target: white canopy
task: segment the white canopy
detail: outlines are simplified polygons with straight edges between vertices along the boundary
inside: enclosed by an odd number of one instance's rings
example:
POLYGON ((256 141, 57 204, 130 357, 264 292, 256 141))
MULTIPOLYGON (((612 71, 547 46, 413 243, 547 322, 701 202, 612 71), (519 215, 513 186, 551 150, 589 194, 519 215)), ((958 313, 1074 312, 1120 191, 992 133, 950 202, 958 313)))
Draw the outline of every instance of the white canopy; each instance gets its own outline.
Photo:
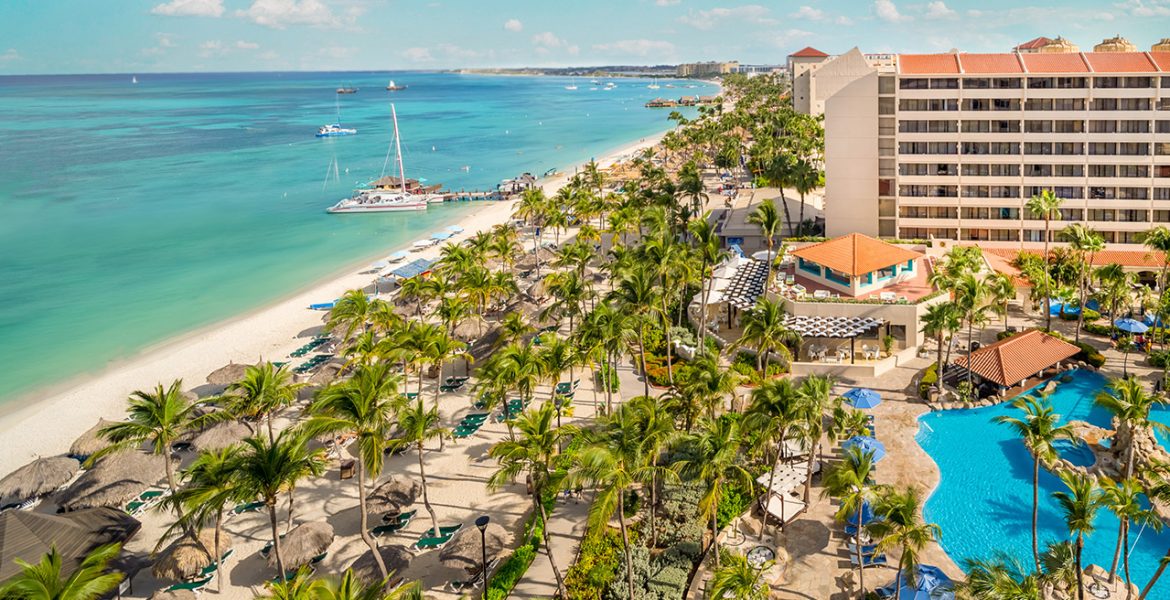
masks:
POLYGON ((785 522, 790 522, 793 518, 807 507, 803 501, 787 494, 784 495, 770 494, 766 508, 769 514, 785 522))

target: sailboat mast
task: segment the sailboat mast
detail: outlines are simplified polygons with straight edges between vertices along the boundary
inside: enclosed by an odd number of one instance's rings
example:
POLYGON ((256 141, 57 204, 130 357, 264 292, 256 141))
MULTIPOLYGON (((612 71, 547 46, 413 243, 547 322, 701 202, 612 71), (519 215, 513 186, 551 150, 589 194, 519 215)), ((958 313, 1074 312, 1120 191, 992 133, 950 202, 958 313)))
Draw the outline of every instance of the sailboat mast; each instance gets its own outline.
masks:
POLYGON ((396 111, 395 106, 392 102, 391 106, 395 144, 396 148, 397 160, 399 168, 401 189, 404 194, 407 192, 404 172, 404 168, 401 149, 398 124, 396 116, 396 111))

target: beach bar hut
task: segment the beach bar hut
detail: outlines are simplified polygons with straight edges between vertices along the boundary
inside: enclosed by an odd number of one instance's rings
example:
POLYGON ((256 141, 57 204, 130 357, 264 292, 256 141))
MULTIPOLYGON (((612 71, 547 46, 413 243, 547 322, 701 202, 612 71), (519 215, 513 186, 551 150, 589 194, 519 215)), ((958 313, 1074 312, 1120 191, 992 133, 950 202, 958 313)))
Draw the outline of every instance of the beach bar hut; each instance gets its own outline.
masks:
POLYGON ((957 367, 947 371, 945 380, 952 384, 965 379, 967 372, 971 372, 979 388, 990 393, 980 393, 981 397, 995 393, 1004 393, 1011 387, 1022 384, 1030 377, 1042 375, 1045 370, 1073 357, 1081 351, 1077 346, 1033 328, 970 352, 967 356, 955 357, 951 363, 957 367))

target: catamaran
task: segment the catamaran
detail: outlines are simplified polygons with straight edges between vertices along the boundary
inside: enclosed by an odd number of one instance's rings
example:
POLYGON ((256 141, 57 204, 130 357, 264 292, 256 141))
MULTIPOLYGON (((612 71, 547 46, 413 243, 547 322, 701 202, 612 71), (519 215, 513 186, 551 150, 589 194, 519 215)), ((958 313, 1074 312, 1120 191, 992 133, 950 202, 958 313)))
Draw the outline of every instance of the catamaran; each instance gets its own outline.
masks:
POLYGON ((333 137, 353 135, 357 134, 357 130, 353 128, 345 128, 341 126, 339 103, 335 97, 336 112, 337 116, 335 123, 322 126, 317 130, 316 137, 333 137))
POLYGON ((426 210, 428 202, 435 196, 426 193, 415 194, 408 191, 404 170, 395 105, 391 105, 395 149, 399 175, 396 182, 399 186, 400 190, 371 188, 359 189, 349 198, 344 199, 327 209, 328 213, 339 214, 426 210))
POLYGON ((399 91, 404 90, 409 87, 405 85, 400 86, 395 84, 395 82, 391 79, 386 87, 386 90, 391 91, 399 91))

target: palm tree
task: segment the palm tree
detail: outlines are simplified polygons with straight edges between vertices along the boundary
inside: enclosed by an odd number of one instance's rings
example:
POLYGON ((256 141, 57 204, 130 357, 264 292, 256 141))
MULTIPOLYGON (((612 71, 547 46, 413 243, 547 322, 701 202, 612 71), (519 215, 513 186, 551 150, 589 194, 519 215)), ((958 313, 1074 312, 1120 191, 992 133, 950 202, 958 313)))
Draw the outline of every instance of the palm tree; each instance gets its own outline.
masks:
MULTIPOLYGON (((974 339, 973 328, 978 324, 981 328, 985 321, 985 315, 986 307, 984 303, 987 293, 987 289, 985 283, 970 273, 966 273, 957 280, 954 284, 953 292, 955 297, 954 302, 963 320, 967 323, 968 335, 968 346, 967 359, 969 364, 973 346, 974 339)), ((973 377, 971 365, 967 364, 967 384, 972 384, 973 377)))
MULTIPOLYGON (((1026 203, 1025 209, 1034 216, 1043 219, 1045 224, 1044 239, 1043 262, 1046 271, 1049 259, 1049 245, 1051 237, 1051 220, 1062 218, 1060 208, 1063 203, 1063 199, 1057 197, 1052 189, 1045 189, 1038 195, 1033 195, 1026 203)), ((1045 278, 1045 292, 1046 329, 1051 329, 1051 310, 1050 299, 1051 293, 1048 278, 1045 278)))
POLYGON ((875 514, 884 517, 873 523, 872 528, 877 540, 877 552, 884 552, 892 547, 901 549, 895 581, 898 587, 896 600, 900 600, 902 585, 913 585, 919 563, 918 558, 927 545, 940 539, 942 529, 935 523, 924 523, 921 517, 921 496, 917 488, 909 487, 900 492, 891 490, 881 495, 876 504, 875 514))
POLYGON ((1009 303, 1016 298, 1016 287, 1011 276, 1001 273, 993 273, 986 276, 983 282, 989 297, 991 309, 1003 319, 1005 334, 1008 330, 1008 313, 1009 303))
POLYGON ((693 213, 697 215, 701 213, 703 206, 709 197, 705 190, 701 175, 697 165, 693 160, 682 166, 678 173, 679 184, 678 191, 681 197, 690 201, 693 213))
POLYGON ((967 560, 963 566, 968 578, 956 585, 957 598, 964 600, 1033 600, 1041 598, 1041 585, 1037 572, 1028 573, 1017 559, 1003 552, 990 559, 979 559, 967 560))
POLYGON ((622 307, 627 316, 632 318, 632 324, 636 330, 639 366, 642 373, 644 385, 644 395, 650 395, 649 378, 646 367, 645 333, 649 318, 655 309, 659 290, 651 269, 640 263, 622 277, 612 297, 622 307))
POLYGON ((1025 412, 1022 419, 1005 415, 994 418, 993 422, 1010 426, 1022 440, 1033 456, 1033 481, 1032 530, 1032 546, 1035 569, 1040 571, 1040 555, 1038 541, 1039 481, 1041 462, 1051 463, 1058 455, 1055 445, 1056 440, 1077 440, 1070 425, 1059 425, 1060 417, 1054 410, 1046 396, 1039 398, 1023 396, 1013 402, 1012 406, 1025 412))
MULTIPOLYGON (((1158 280, 1159 295, 1157 305, 1160 307, 1165 306, 1166 296, 1167 278, 1167 273, 1170 268, 1170 228, 1163 226, 1157 226, 1145 232, 1142 239, 1144 245, 1152 251, 1161 253, 1162 259, 1158 280)), ((1163 348, 1165 343, 1165 336, 1163 336, 1163 348)))
POLYGON ((221 418, 213 413, 200 416, 200 408, 207 402, 202 400, 190 401, 182 394, 182 380, 176 380, 166 389, 159 383, 152 392, 135 391, 128 400, 127 420, 101 428, 98 433, 112 444, 90 458, 90 463, 107 454, 141 446, 149 442, 154 454, 163 457, 168 485, 173 494, 178 489, 175 478, 174 465, 171 460, 172 444, 185 434, 221 418))
POLYGON ((372 309, 372 304, 369 297, 363 289, 352 289, 347 291, 338 299, 330 310, 326 324, 326 329, 331 332, 340 328, 343 332, 343 339, 348 341, 356 331, 366 329, 372 309))
POLYGON ((1084 537, 1094 532, 1094 520, 1103 503, 1102 492, 1095 479, 1085 474, 1063 471, 1058 474, 1068 490, 1053 493, 1053 497, 1061 508, 1069 533, 1073 537, 1077 575, 1077 600, 1084 600, 1084 594, 1082 557, 1084 537))
POLYGON ((805 194, 824 186, 824 174, 810 161, 800 158, 793 165, 789 183, 800 195, 801 202, 798 220, 798 227, 804 228, 805 194))
POLYGON ((1126 377, 1112 380, 1104 391, 1100 392, 1096 398, 1096 403, 1118 418, 1129 434, 1129 443, 1126 449, 1126 466, 1124 475, 1126 479, 1132 477, 1135 465, 1136 449, 1133 440, 1134 432, 1151 427, 1163 433, 1170 433, 1170 427, 1150 418, 1150 412, 1155 405, 1163 405, 1166 401, 1161 395, 1156 396, 1147 393, 1142 383, 1136 378, 1126 377))
POLYGON ((236 473, 240 464, 241 446, 235 445, 223 449, 203 451, 189 467, 182 472, 186 485, 165 501, 176 505, 184 516, 174 525, 188 531, 195 531, 211 522, 214 529, 213 548, 209 549, 218 573, 223 573, 217 580, 217 590, 222 591, 223 579, 230 575, 222 571, 222 561, 221 540, 225 506, 231 503, 249 500, 241 495, 236 473))
POLYGON ((263 501, 268 509, 273 548, 281 581, 286 579, 286 571, 281 553, 276 507, 280 493, 286 491, 289 495, 289 519, 292 513, 292 493, 298 481, 311 475, 319 475, 324 472, 326 465, 323 449, 314 451, 308 449, 308 439, 298 431, 284 430, 271 440, 261 436, 254 436, 244 440, 245 447, 236 470, 238 484, 241 496, 249 498, 258 498, 263 501))
MULTIPOLYGON (((563 440, 577 431, 573 426, 554 427, 555 411, 551 404, 545 402, 540 408, 527 410, 514 421, 520 435, 517 440, 502 440, 490 448, 489 455, 498 461, 499 467, 488 479, 488 488, 493 491, 514 480, 523 472, 531 483, 534 511, 539 514, 542 523, 547 523, 546 500, 558 493, 565 479, 565 473, 557 469, 554 462, 563 440)), ((542 527, 544 545, 556 580, 558 597, 563 598, 565 589, 563 578, 551 549, 548 528, 542 527)))
POLYGON ((944 337, 949 335, 961 326, 957 308, 952 302, 947 301, 928 306, 926 311, 921 320, 923 333, 936 338, 938 349, 936 364, 936 372, 939 378, 936 385, 941 389, 941 377, 943 373, 944 357, 944 337))
POLYGON ((700 260, 700 269, 698 275, 701 282, 700 305, 699 348, 706 348, 707 324, 707 306, 712 284, 708 275, 710 270, 720 259, 723 253, 720 247, 720 239, 711 220, 708 212, 688 223, 688 232, 691 238, 694 249, 700 260))
POLYGON ((360 459, 357 471, 360 535, 372 553, 383 578, 388 574, 376 543, 368 531, 367 488, 367 476, 375 481, 382 471, 387 441, 395 420, 395 410, 400 398, 397 388, 398 376, 391 372, 391 363, 383 362, 358 368, 350 379, 339 382, 322 389, 306 412, 312 417, 304 426, 309 435, 346 432, 355 436, 360 459))
POLYGON ((1119 520, 1118 538, 1110 569, 1110 583, 1114 582, 1119 561, 1124 555, 1124 564, 1123 568, 1127 591, 1130 583, 1129 566, 1129 533, 1131 525, 1135 523, 1143 527, 1149 526, 1158 531, 1163 524, 1153 509, 1144 505, 1142 499, 1144 492, 1141 482, 1133 477, 1119 482, 1109 479, 1102 479, 1103 503, 1119 520))
POLYGON ((366 582, 357 577, 351 569, 347 569, 339 576, 330 576, 310 580, 305 576, 305 580, 310 582, 308 586, 311 595, 309 600, 425 600, 420 583, 416 581, 401 584, 391 590, 387 590, 388 578, 374 582, 366 582))
POLYGON ((125 575, 108 568, 109 563, 119 555, 121 548, 119 544, 107 544, 94 549, 88 553, 76 570, 69 575, 65 574, 64 559, 55 546, 34 565, 16 557, 15 562, 21 569, 21 573, 8 580, 0 589, 0 596, 7 598, 19 598, 23 600, 97 600, 117 588, 125 575))
MULTIPOLYGON (((862 452, 857 446, 852 446, 845 450, 845 459, 827 470, 823 478, 824 494, 829 497, 837 498, 841 505, 834 517, 839 521, 847 521, 851 516, 856 518, 855 525, 859 535, 862 531, 863 523, 861 522, 863 509, 866 505, 873 506, 877 498, 877 491, 870 482, 873 466, 873 452, 862 452)), ((860 598, 866 598, 862 550, 862 545, 857 543, 855 556, 859 574, 860 598)))
MULTIPOLYGON (((825 416, 827 411, 844 407, 839 397, 835 400, 831 398, 832 376, 810 374, 803 379, 798 389, 801 409, 801 419, 797 430, 803 445, 808 451, 810 457, 817 456, 820 451, 822 435, 826 433, 825 428, 825 416)), ((803 497, 806 506, 810 502, 813 473, 813 461, 809 459, 806 473, 803 497)), ((862 417, 861 429, 865 434, 867 422, 861 411, 853 411, 862 417)))
POLYGON ((1070 241, 1070 247, 1079 254, 1080 264, 1078 283, 1078 305, 1079 311, 1075 338, 1075 342, 1079 343, 1081 330, 1084 322, 1086 295, 1091 274, 1094 255, 1105 248, 1103 236, 1082 223, 1072 223, 1062 231, 1063 236, 1070 241))
POLYGON ((439 531, 436 513, 429 502, 427 481, 423 456, 425 443, 430 440, 446 436, 449 432, 441 426, 441 419, 438 409, 434 407, 427 409, 420 397, 413 402, 404 404, 398 409, 397 417, 400 436, 391 442, 391 448, 398 448, 412 445, 416 447, 424 507, 431 518, 433 535, 438 535, 439 531))
MULTIPOLYGON (((759 204, 756 209, 747 217, 747 223, 758 225, 765 242, 768 254, 768 267, 765 290, 771 289, 774 269, 774 254, 775 238, 780 232, 781 222, 774 203, 770 200, 765 200, 759 204)), ((792 232, 792 227, 790 222, 788 231, 792 232)))
POLYGON ((743 442, 738 421, 723 418, 719 419, 704 419, 700 421, 697 433, 690 435, 683 441, 679 458, 673 466, 683 478, 701 482, 705 489, 698 506, 701 515, 710 521, 711 528, 711 544, 708 549, 714 549, 715 568, 719 569, 718 526, 717 516, 719 506, 730 485, 751 485, 752 477, 740 464, 740 450, 743 442))
MULTIPOLYGON (((801 398, 790 378, 782 379, 767 379, 752 391, 750 404, 744 415, 744 426, 750 431, 760 432, 755 441, 764 447, 766 457, 773 453, 772 468, 769 478, 765 502, 771 493, 789 430, 796 425, 802 416, 801 398)), ((783 529, 785 525, 784 503, 781 499, 781 510, 779 527, 783 529)), ((767 528, 769 512, 764 510, 761 537, 767 528)))
POLYGON ((769 354, 775 350, 785 362, 791 362, 793 356, 789 346, 799 348, 802 341, 800 335, 786 325, 783 301, 760 297, 754 307, 743 315, 742 320, 743 329, 739 340, 733 345, 734 349, 746 344, 756 347, 757 361, 757 370, 762 378, 766 375, 765 365, 769 354))
MULTIPOLYGON (((521 396, 522 402, 525 406, 532 401, 535 389, 545 377, 544 365, 540 354, 533 345, 525 343, 513 343, 500 350, 493 358, 499 362, 499 375, 510 382, 510 388, 516 389, 521 396)), ((510 420, 511 415, 506 414, 505 418, 510 420)))
POLYGON ((296 400, 298 391, 308 384, 295 382, 292 373, 284 367, 277 367, 268 361, 262 364, 248 367, 242 380, 228 386, 227 391, 230 412, 240 418, 265 419, 270 442, 275 439, 273 419, 275 413, 291 405, 296 400))
POLYGON ((752 566, 743 555, 729 551, 725 557, 725 564, 714 572, 708 585, 708 598, 734 600, 766 600, 769 596, 769 586, 764 577, 765 569, 752 566))

